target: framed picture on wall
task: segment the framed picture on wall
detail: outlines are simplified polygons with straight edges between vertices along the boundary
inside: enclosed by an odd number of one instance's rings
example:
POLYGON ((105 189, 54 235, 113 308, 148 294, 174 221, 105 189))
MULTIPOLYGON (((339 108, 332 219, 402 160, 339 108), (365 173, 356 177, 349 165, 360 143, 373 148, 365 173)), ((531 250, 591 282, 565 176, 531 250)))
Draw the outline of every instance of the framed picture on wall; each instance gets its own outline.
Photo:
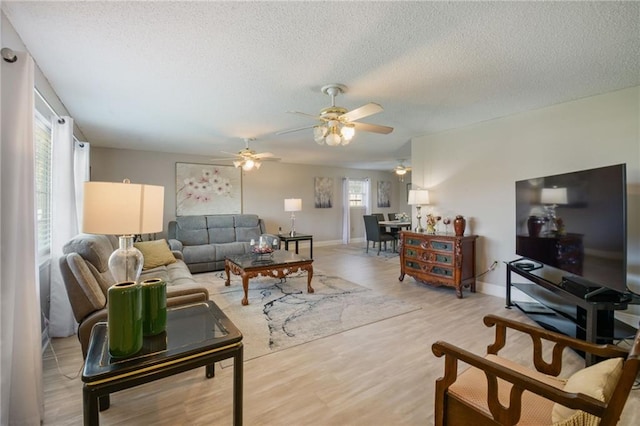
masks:
POLYGON ((314 185, 314 200, 315 208, 332 208, 333 188, 333 178, 323 177, 316 177, 314 185))
POLYGON ((230 166, 188 163, 176 163, 176 216, 218 214, 238 214, 242 212, 242 194, 241 169, 230 166))
POLYGON ((387 208, 391 206, 391 181, 378 181, 377 186, 377 207, 383 208, 387 208))

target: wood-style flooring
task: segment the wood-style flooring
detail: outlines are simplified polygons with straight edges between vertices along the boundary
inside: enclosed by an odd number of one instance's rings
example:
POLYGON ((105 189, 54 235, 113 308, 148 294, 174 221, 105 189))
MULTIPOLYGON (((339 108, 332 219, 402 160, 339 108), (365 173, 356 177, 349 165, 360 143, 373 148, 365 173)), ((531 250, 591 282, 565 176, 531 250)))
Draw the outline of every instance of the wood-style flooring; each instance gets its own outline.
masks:
MULTIPOLYGON (((504 299, 464 290, 464 299, 457 299, 453 289, 425 286, 408 277, 400 283, 398 257, 387 259, 371 251, 366 257, 362 242, 362 255, 346 255, 343 246, 316 247, 314 268, 349 280, 384 294, 409 301, 421 309, 251 360, 244 363, 244 425, 433 425, 434 382, 443 372, 443 360, 432 355, 431 344, 438 340, 444 340, 483 355, 493 336, 493 329, 486 328, 480 320, 484 315, 492 313, 530 322, 518 309, 504 309, 504 299)), ((111 395, 111 408, 100 414, 101 425, 232 425, 232 367, 218 368, 214 379, 206 379, 204 368, 174 376, 111 395)), ((58 370, 49 347, 44 355, 45 425, 82 425, 82 383, 79 377, 69 381, 58 370)), ((63 374, 74 376, 82 366, 81 351, 76 336, 52 341, 63 374)), ((628 401, 620 425, 640 425, 640 390, 635 390, 628 401)), ((527 363, 529 339, 510 336, 507 350, 500 353, 527 363)), ((568 373, 581 367, 582 359, 570 351, 568 373)))

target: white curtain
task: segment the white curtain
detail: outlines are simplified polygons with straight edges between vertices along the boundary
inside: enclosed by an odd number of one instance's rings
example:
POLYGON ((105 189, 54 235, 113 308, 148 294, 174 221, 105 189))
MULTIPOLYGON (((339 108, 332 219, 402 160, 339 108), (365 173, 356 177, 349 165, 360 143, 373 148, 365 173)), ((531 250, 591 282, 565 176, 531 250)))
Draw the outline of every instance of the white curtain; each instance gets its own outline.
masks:
POLYGON ((343 218, 342 241, 343 244, 349 244, 350 240, 350 208, 349 185, 350 180, 346 176, 343 180, 343 198, 342 202, 343 206, 343 218))
POLYGON ((83 183, 88 180, 89 144, 73 141, 73 119, 66 116, 59 118, 55 117, 52 121, 52 157, 51 224, 51 279, 49 333, 51 337, 64 337, 72 335, 76 332, 77 326, 59 268, 59 260, 62 255, 62 246, 78 233, 81 226, 79 211, 81 211, 83 183))
POLYGON ((2 425, 39 425, 44 415, 42 378, 42 365, 39 287, 37 265, 37 252, 35 194, 34 97, 34 62, 27 53, 16 52, 17 60, 11 64, 1 59, 1 109, 0 188, 0 274, 1 278, 0 285, 0 369, 2 373, 0 419, 2 425))
POLYGON ((368 178, 366 178, 365 192, 363 201, 365 206, 366 211, 365 212, 366 215, 370 215, 371 213, 372 208, 371 204, 371 180, 368 178))

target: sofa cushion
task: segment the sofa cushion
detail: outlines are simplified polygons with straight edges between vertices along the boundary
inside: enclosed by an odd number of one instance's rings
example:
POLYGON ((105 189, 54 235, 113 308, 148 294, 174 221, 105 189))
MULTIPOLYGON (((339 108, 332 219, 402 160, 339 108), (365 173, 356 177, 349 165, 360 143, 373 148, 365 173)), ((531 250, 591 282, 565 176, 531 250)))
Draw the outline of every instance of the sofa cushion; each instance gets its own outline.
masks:
POLYGON ((234 220, 234 215, 217 215, 215 216, 206 216, 208 237, 211 244, 228 243, 235 241, 234 220))
POLYGON ((150 241, 134 243, 134 246, 141 251, 144 258, 143 270, 151 269, 160 266, 164 266, 175 262, 176 260, 165 239, 150 241))
MULTIPOLYGON (((564 392, 582 393, 604 402, 609 400, 617 384, 621 374, 624 360, 621 358, 614 358, 605 360, 586 368, 579 370, 569 377, 564 387, 564 392)), ((554 404, 552 414, 552 418, 554 423, 563 421, 575 415, 578 410, 566 407, 559 404, 554 404)))
POLYGON ((68 242, 63 247, 63 253, 67 254, 75 252, 79 254, 84 259, 92 264, 98 271, 102 273, 108 270, 108 260, 113 251, 117 248, 117 241, 114 246, 115 237, 105 235, 79 234, 68 242))
POLYGON ((71 253, 61 259, 61 271, 63 275, 68 296, 73 309, 76 320, 80 323, 88 314, 105 307, 107 300, 104 293, 88 266, 86 261, 77 253, 71 253))
POLYGON ((177 225, 175 232, 176 234, 175 239, 180 240, 184 246, 209 244, 207 232, 203 232, 206 228, 206 220, 204 216, 184 216, 176 218, 177 225))
POLYGON ((262 232, 260 225, 259 218, 257 215, 247 214, 242 215, 236 215, 234 219, 235 219, 235 234, 234 239, 235 241, 248 242, 252 239, 257 240, 262 232))
POLYGON ((216 247, 216 260, 223 261, 228 256, 242 254, 247 253, 249 246, 247 243, 239 242, 230 242, 232 243, 218 244, 216 247))
POLYGON ((196 246, 186 246, 183 248, 183 252, 185 263, 189 264, 194 263, 201 263, 210 262, 216 258, 216 251, 217 245, 200 245, 196 246))

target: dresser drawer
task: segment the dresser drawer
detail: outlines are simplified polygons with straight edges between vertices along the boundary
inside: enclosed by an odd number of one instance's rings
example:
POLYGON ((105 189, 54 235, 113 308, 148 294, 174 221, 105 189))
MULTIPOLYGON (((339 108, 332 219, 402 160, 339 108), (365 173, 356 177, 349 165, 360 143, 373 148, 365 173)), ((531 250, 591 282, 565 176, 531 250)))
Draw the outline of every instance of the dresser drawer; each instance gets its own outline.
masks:
POLYGON ((454 278, 454 268, 440 265, 430 264, 413 260, 406 259, 404 264, 406 269, 413 270, 417 272, 424 274, 428 274, 445 280, 454 278))
POLYGON ((454 257, 452 253, 446 253, 431 251, 427 251, 423 250, 413 247, 404 247, 404 254, 406 259, 413 259, 417 260, 421 262, 432 263, 437 263, 449 265, 453 265, 453 261, 454 257))

